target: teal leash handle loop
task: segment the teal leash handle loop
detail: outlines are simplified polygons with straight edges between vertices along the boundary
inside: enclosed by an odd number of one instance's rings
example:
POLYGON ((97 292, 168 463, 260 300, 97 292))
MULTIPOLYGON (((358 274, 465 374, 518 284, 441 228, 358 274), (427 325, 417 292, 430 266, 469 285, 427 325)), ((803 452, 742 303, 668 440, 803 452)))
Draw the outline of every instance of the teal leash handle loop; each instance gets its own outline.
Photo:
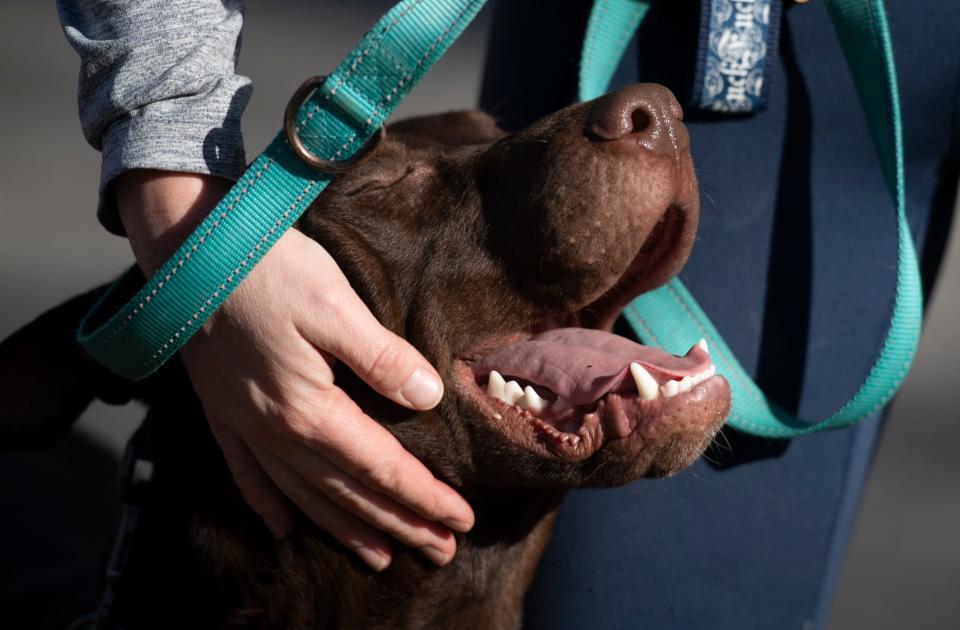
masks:
MULTIPOLYGON (((118 375, 137 381, 159 368, 195 334, 278 239, 295 222, 331 180, 332 174, 319 172, 297 157, 282 130, 214 209, 165 264, 143 286, 138 273, 132 270, 120 279, 82 321, 77 336, 79 343, 95 358, 118 375)), ((471 22, 486 0, 404 0, 384 15, 328 78, 297 109, 294 119, 298 137, 306 151, 320 159, 341 164, 350 159, 379 132, 386 118, 471 22)))
MULTIPOLYGON (((717 369, 731 382, 732 408, 728 423, 742 431, 765 437, 786 438, 857 423, 883 407, 895 394, 910 368, 919 339, 922 316, 922 294, 918 262, 905 211, 902 129, 893 52, 882 0, 825 0, 850 69, 877 150, 897 214, 898 263, 895 297, 889 328, 878 357, 861 386, 841 408, 827 418, 811 424, 791 414, 770 401, 741 366, 713 324, 678 278, 663 287, 634 299, 623 314, 643 342, 681 355, 697 338, 707 338, 717 369)), ((646 4, 635 0, 608 0, 596 3, 588 27, 581 69, 580 100, 589 100, 605 93, 617 61, 621 58, 629 39, 607 22, 605 16, 614 15, 635 30, 646 4)))

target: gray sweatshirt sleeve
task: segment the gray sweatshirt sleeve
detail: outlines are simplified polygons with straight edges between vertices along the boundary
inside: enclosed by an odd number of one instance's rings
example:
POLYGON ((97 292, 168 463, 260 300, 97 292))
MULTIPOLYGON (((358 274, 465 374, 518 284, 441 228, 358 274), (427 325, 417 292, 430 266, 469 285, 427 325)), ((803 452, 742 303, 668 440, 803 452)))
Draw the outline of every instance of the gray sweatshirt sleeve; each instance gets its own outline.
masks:
POLYGON ((239 118, 251 95, 250 80, 235 73, 243 15, 242 0, 58 0, 58 13, 67 38, 81 58, 78 97, 82 129, 89 143, 102 152, 99 219, 111 232, 123 234, 109 184, 118 174, 131 169, 145 168, 216 175, 236 180, 246 166, 239 118))

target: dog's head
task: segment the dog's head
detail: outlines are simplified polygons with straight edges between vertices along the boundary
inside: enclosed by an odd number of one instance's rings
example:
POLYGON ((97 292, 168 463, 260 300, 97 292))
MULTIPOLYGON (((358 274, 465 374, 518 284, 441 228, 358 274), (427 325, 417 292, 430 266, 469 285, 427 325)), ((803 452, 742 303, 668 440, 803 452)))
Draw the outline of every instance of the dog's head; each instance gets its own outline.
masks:
POLYGON ((300 222, 299 228, 327 248, 381 322, 416 345, 440 371, 446 382, 446 397, 436 411, 416 414, 385 404, 355 379, 342 373, 343 386, 418 456, 449 479, 462 483, 580 486, 615 484, 678 472, 700 455, 721 425, 729 408, 729 386, 714 370, 707 349, 695 344, 684 357, 676 357, 609 332, 622 309, 635 296, 663 284, 681 270, 694 240, 700 206, 681 108, 666 88, 642 83, 560 111, 511 136, 499 129, 491 117, 476 112, 454 113, 412 119, 391 125, 386 140, 369 160, 333 181, 300 222))
MULTIPOLYGON (((713 369, 707 350, 696 345, 679 358, 610 333, 621 310, 634 296, 661 285, 677 273, 690 253, 698 218, 698 196, 681 109, 667 89, 647 83, 626 88, 596 100, 558 111, 513 136, 502 131, 488 115, 472 112, 431 116, 395 123, 373 157, 334 180, 299 222, 298 228, 322 244, 337 261, 355 289, 383 324, 409 340, 442 372, 447 393, 437 410, 415 414, 377 396, 341 365, 337 383, 443 478, 459 486, 520 485, 549 486, 608 485, 677 472, 698 457, 721 425, 729 406, 729 385, 713 369)), ((73 338, 76 325, 100 294, 98 289, 54 309, 0 344, 0 378, 15 394, 0 399, 0 446, 41 445, 64 433, 93 397, 120 402, 138 394, 83 353, 73 338)))

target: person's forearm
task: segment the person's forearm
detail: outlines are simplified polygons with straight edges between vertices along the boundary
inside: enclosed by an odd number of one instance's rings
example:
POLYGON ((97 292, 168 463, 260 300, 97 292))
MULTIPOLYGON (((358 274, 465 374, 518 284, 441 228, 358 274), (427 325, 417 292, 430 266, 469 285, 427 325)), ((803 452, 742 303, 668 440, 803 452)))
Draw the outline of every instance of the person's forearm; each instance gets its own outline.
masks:
POLYGON ((239 119, 250 96, 250 80, 235 73, 244 4, 238 0, 58 0, 58 11, 67 39, 79 54, 81 62, 78 95, 82 128, 89 143, 103 152, 100 219, 109 230, 121 233, 114 183, 115 178, 132 169, 150 169, 238 178, 246 165, 239 119))
POLYGON ((143 272, 148 276, 161 266, 203 219, 232 185, 228 180, 214 176, 146 170, 133 170, 118 176, 115 185, 117 205, 120 218, 129 238, 135 256, 143 272))

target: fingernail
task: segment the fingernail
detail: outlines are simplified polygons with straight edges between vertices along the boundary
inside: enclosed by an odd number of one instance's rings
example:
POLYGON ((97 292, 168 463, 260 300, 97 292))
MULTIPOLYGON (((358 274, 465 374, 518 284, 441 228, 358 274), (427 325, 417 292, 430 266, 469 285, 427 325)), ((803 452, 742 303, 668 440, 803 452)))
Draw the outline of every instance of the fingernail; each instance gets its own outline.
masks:
POLYGON ((437 548, 430 545, 426 545, 419 547, 419 551, 425 555, 426 557, 439 566, 443 566, 449 562, 451 558, 447 553, 437 548))
POLYGON ((441 521, 448 527, 456 531, 463 533, 469 532, 472 527, 470 523, 453 518, 448 518, 441 521))
POLYGON ((365 546, 358 546, 353 549, 363 561, 376 571, 380 572, 387 568, 391 562, 391 558, 385 554, 381 552, 365 546))
POLYGON ((401 389, 401 394, 410 404, 419 409, 430 409, 438 404, 443 394, 443 385, 437 376, 430 372, 421 368, 417 368, 401 389))

